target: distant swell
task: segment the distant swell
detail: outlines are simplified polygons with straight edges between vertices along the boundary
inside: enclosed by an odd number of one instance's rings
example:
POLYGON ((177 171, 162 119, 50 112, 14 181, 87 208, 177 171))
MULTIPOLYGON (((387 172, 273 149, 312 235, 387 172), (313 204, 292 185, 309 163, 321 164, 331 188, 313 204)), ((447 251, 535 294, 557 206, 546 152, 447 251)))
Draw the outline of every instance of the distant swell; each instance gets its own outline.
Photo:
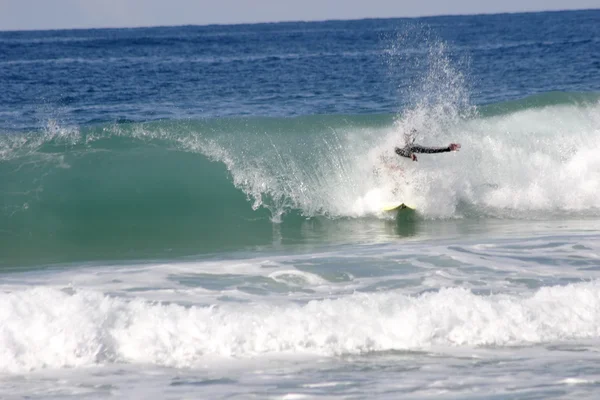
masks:
POLYGON ((600 94, 595 92, 548 92, 530 96, 522 99, 481 106, 479 110, 482 116, 492 116, 512 113, 522 111, 529 109, 542 108, 552 106, 592 106, 600 102, 600 94))

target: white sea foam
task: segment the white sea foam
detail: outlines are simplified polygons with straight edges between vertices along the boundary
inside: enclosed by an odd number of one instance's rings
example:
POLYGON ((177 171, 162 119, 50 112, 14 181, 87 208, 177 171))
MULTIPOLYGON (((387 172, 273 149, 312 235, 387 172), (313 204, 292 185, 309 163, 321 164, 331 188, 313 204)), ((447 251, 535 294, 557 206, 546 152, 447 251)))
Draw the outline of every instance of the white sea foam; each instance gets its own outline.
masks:
POLYGON ((543 288, 530 295, 502 295, 480 296, 460 288, 450 288, 414 297, 395 292, 348 295, 337 299, 314 300, 302 305, 293 304, 277 305, 264 303, 242 304, 224 304, 208 307, 184 306, 118 298, 87 290, 60 290, 42 287, 0 294, 0 372, 15 372, 47 368, 56 368, 119 362, 152 364, 177 367, 195 366, 210 357, 252 358, 267 355, 311 355, 328 356, 392 350, 418 350, 448 346, 511 346, 579 339, 598 339, 600 335, 600 284, 593 282, 543 288))
POLYGON ((372 128, 352 125, 323 127, 319 133, 304 134, 303 130, 315 130, 312 126, 300 124, 283 133, 276 130, 250 134, 251 138, 221 136, 212 140, 192 139, 182 141, 183 148, 202 152, 227 166, 237 187, 243 190, 254 202, 254 207, 268 207, 277 222, 286 210, 299 209, 306 215, 352 216, 381 215, 382 208, 390 203, 403 202, 416 206, 425 218, 461 217, 470 212, 505 217, 534 218, 553 212, 586 215, 600 215, 600 199, 597 195, 600 179, 600 164, 597 155, 600 150, 600 104, 588 103, 528 108, 492 117, 481 116, 469 101, 468 78, 452 63, 445 44, 434 42, 425 56, 424 69, 407 95, 413 100, 392 126, 372 128), (394 147, 404 145, 407 134, 420 144, 428 146, 446 146, 451 142, 462 143, 462 151, 448 154, 418 155, 418 163, 394 154, 394 147))

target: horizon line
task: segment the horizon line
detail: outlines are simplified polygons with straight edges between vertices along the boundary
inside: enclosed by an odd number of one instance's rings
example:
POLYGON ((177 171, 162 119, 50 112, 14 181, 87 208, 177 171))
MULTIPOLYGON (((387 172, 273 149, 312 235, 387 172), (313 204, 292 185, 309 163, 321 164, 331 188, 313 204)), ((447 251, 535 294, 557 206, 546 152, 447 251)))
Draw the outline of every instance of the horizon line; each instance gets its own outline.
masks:
POLYGON ((11 32, 37 32, 60 31, 93 30, 145 29, 160 28, 194 27, 231 26, 256 25, 271 25, 297 23, 317 23, 334 22, 355 21, 409 19, 433 18, 456 17, 481 16, 488 16, 514 14, 531 14, 552 13, 571 12, 594 11, 600 11, 600 8, 563 9, 541 10, 512 11, 492 12, 461 13, 453 14, 429 14, 413 16, 374 17, 352 18, 331 18, 308 20, 302 20, 286 19, 274 21, 236 22, 225 22, 190 24, 186 23, 180 24, 120 26, 100 26, 84 27, 28 29, 0 29, 0 33, 11 32))

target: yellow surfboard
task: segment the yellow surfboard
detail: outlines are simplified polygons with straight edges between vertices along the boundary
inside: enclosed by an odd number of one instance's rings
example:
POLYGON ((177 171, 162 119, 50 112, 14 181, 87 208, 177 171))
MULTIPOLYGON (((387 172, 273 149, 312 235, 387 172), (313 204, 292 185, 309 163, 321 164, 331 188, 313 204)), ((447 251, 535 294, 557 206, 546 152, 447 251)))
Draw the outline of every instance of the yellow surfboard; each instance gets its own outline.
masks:
POLYGON ((398 204, 397 202, 396 204, 392 204, 383 208, 384 213, 385 212, 394 212, 403 210, 407 210, 414 211, 415 209, 403 203, 398 204))

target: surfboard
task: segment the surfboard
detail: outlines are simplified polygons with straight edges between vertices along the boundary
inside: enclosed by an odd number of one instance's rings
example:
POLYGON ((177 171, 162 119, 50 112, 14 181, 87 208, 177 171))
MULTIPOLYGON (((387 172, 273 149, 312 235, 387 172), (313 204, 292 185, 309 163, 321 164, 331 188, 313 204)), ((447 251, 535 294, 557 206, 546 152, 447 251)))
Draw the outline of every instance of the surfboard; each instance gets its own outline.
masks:
POLYGON ((397 212, 403 210, 407 210, 414 211, 415 209, 403 203, 398 204, 397 202, 396 204, 392 204, 383 208, 384 213, 385 212, 397 212))
POLYGON ((397 203, 395 204, 391 204, 383 208, 383 212, 393 218, 397 222, 408 223, 416 221, 416 212, 414 208, 403 203, 397 203))

